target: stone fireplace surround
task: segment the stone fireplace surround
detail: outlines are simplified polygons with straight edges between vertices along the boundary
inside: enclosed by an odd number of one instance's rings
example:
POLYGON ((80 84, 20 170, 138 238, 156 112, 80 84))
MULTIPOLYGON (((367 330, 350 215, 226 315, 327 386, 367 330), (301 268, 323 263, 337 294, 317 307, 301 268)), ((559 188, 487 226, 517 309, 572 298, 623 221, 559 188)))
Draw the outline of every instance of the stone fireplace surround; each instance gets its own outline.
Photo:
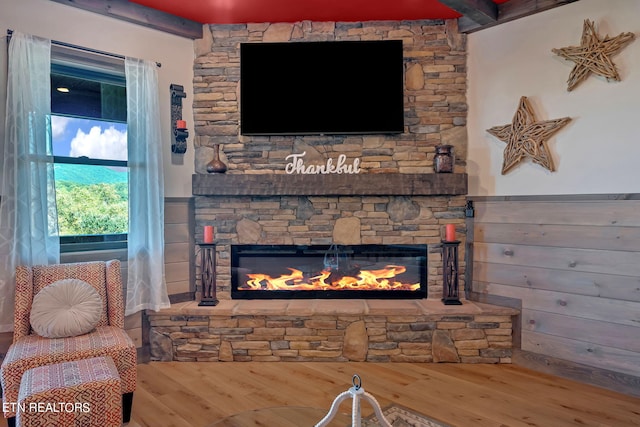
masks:
MULTIPOLYGON (((331 245, 392 244, 427 245, 427 294, 429 298, 439 298, 442 294, 442 272, 441 241, 446 223, 457 223, 459 239, 464 240, 464 211, 467 188, 467 175, 463 173, 449 174, 386 174, 332 175, 232 174, 193 175, 193 192, 195 196, 196 231, 195 240, 202 241, 203 224, 212 225, 216 231, 217 251, 217 291, 219 299, 229 299, 231 279, 231 244, 296 245, 331 245)), ((464 245, 460 245, 460 276, 464 276, 464 245)))
POLYGON ((455 223, 460 241, 460 278, 464 278, 465 263, 466 125, 466 36, 458 32, 455 19, 448 21, 259 23, 205 26, 203 39, 195 42, 194 81, 195 173, 192 186, 195 200, 195 242, 202 239, 202 225, 212 225, 216 228, 219 306, 198 308, 197 302, 179 303, 157 313, 149 313, 151 354, 154 360, 236 361, 391 361, 493 363, 510 363, 512 343, 512 320, 518 311, 463 300, 463 306, 444 306, 439 299, 442 293, 441 240, 446 223, 455 223), (262 137, 248 137, 239 134, 239 43, 402 39, 405 64, 405 133, 398 135, 341 135, 262 137), (230 300, 230 244, 335 244, 424 244, 428 245, 427 299, 417 300, 230 300), (360 175, 286 175, 287 155, 305 152, 305 164, 323 164, 344 154, 348 164, 360 158, 360 175), (433 158, 437 144, 452 144, 456 158, 453 174, 433 174, 433 158), (221 158, 229 168, 225 175, 207 175, 206 164, 213 158, 214 144, 219 144, 221 158))
MULTIPOLYGON (((444 222, 454 221, 449 214, 443 215, 444 221, 438 221, 436 212, 462 211, 465 199, 453 193, 466 191, 466 174, 450 175, 443 178, 433 174, 426 174, 418 179, 423 185, 414 185, 401 196, 380 194, 368 196, 339 195, 343 190, 324 186, 330 196, 274 195, 273 192, 292 193, 303 191, 305 178, 292 178, 292 184, 255 186, 243 184, 254 180, 230 175, 194 176, 194 192, 196 196, 196 223, 214 224, 216 228, 219 306, 199 307, 196 302, 174 304, 170 309, 149 315, 152 360, 203 361, 329 361, 510 363, 512 347, 512 317, 517 314, 516 310, 463 300, 463 306, 444 306, 440 300, 442 294, 440 238, 444 222), (230 300, 230 243, 328 243, 357 244, 363 242, 402 243, 429 242, 428 280, 429 298, 418 300, 230 300), (366 229, 377 230, 383 224, 389 235, 367 237, 366 229), (433 180, 444 180, 440 186, 433 184, 433 180), (454 183, 463 182, 460 189, 454 183)), ((371 183, 364 180, 345 192, 361 191, 366 194, 371 183)), ((405 176, 406 181, 417 180, 416 176, 405 176)), ((464 224, 458 221, 462 233, 464 224)), ((202 238, 197 232, 196 242, 202 238)))

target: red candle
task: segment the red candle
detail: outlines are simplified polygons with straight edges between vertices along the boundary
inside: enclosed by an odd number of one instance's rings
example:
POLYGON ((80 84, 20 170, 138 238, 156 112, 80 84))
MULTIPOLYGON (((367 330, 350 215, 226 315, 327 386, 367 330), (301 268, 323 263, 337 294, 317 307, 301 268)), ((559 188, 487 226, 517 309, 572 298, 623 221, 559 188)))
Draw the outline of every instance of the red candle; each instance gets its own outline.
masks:
POLYGON ((176 123, 176 128, 179 129, 186 129, 186 121, 184 120, 177 120, 176 123))
POLYGON ((204 226, 204 240, 203 238, 204 243, 213 243, 214 237, 214 233, 213 226, 209 225, 205 225, 207 226, 204 226))
POLYGON ((451 242, 456 240, 455 224, 447 224, 445 228, 445 241, 451 242))

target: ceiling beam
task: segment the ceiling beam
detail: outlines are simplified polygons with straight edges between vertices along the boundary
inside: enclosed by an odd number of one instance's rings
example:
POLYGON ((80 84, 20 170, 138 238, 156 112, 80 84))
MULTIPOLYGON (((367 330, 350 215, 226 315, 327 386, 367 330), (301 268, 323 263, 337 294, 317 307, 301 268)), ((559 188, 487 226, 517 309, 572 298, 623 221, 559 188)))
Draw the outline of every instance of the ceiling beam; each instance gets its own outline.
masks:
POLYGON ((202 24, 141 5, 130 2, 126 0, 49 0, 62 4, 74 7, 129 22, 190 39, 198 39, 203 37, 203 33, 202 24))
POLYGON ((439 0, 439 2, 461 14, 464 17, 479 25, 485 25, 493 23, 498 19, 498 6, 491 0, 439 0))
MULTIPOLYGON (((458 28, 461 33, 470 33, 528 16, 551 9, 575 2, 580 0, 510 0, 502 4, 496 5, 498 10, 497 17, 495 21, 483 24, 466 15, 458 19, 458 28)), ((474 3, 470 0, 459 0, 460 2, 469 3, 474 3)), ((446 1, 440 0, 444 5, 446 1)), ((454 0, 445 0, 448 1, 456 1, 454 0)))

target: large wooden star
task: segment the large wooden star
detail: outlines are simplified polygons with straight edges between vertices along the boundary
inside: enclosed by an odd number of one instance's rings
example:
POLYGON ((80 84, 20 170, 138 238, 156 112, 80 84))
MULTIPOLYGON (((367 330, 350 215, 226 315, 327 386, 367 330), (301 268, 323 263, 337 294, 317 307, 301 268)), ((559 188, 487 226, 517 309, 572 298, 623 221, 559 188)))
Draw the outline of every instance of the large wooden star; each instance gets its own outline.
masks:
POLYGON ((557 49, 552 49, 553 52, 567 60, 575 62, 575 65, 570 74, 568 81, 568 86, 567 90, 570 91, 592 73, 605 77, 607 81, 611 80, 620 81, 620 77, 613 62, 611 61, 610 56, 617 52, 626 44, 634 39, 634 34, 628 32, 619 34, 618 36, 611 38, 607 35, 601 40, 595 30, 594 22, 587 20, 584 21, 581 46, 573 46, 557 49))
POLYGON ((536 121, 534 113, 526 97, 522 96, 519 105, 511 124, 493 127, 486 130, 507 144, 504 153, 502 171, 503 175, 525 158, 527 158, 551 171, 555 170, 552 158, 546 145, 547 139, 570 121, 569 117, 552 120, 536 121))

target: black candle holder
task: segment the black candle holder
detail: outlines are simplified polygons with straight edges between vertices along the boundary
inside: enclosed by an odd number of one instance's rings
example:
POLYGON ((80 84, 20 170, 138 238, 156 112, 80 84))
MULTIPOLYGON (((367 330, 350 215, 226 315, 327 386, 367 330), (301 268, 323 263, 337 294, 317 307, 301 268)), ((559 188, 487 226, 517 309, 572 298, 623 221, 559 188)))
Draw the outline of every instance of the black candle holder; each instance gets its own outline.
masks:
POLYGON ((459 286, 458 263, 458 247, 461 241, 442 241, 443 276, 443 293, 442 302, 446 305, 463 305, 459 298, 459 286))
POLYGON ((216 306, 219 302, 216 295, 216 243, 199 243, 201 262, 201 273, 200 277, 201 287, 201 300, 198 305, 201 306, 216 306))
POLYGON ((172 140, 171 151, 175 154, 184 154, 187 149, 188 130, 185 128, 178 128, 177 121, 182 119, 182 99, 186 97, 186 94, 182 85, 172 84, 170 85, 171 99, 171 108, 172 140))

